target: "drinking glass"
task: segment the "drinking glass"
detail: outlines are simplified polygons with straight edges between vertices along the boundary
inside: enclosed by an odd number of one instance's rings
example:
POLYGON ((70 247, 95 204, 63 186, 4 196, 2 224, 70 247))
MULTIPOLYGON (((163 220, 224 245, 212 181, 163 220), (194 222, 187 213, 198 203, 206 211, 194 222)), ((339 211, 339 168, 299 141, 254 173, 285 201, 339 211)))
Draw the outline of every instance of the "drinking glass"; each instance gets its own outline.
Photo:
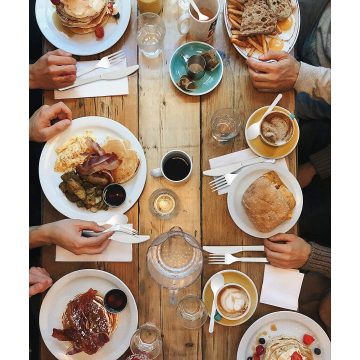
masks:
POLYGON ((238 135, 240 131, 241 127, 240 116, 234 109, 228 108, 223 108, 225 109, 220 109, 215 112, 212 117, 211 122, 211 129, 213 138, 220 142, 226 142, 232 139, 238 135))
POLYGON ((151 323, 146 323, 140 327, 133 335, 130 342, 130 349, 133 354, 138 354, 145 355, 149 359, 154 359, 161 353, 162 349, 162 342, 161 333, 159 329, 155 325, 151 323))
POLYGON ((188 295, 181 299, 177 307, 177 316, 181 323, 185 328, 191 329, 195 329, 199 328, 206 322, 208 315, 205 305, 201 299, 196 296, 192 295, 188 295))
POLYGON ((143 55, 149 58, 155 58, 161 53, 163 46, 163 42, 165 34, 165 27, 164 23, 162 19, 159 15, 152 13, 147 13, 139 14, 137 21, 137 40, 138 46, 143 55))
POLYGON ((129 356, 125 359, 128 360, 149 360, 149 359, 146 355, 140 354, 134 354, 129 356))

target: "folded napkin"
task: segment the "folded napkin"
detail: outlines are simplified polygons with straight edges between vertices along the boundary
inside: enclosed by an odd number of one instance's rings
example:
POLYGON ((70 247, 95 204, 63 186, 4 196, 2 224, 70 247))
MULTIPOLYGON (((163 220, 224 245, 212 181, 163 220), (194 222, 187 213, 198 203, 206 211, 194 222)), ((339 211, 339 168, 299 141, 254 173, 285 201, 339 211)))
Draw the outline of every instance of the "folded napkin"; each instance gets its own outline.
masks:
MULTIPOLYGON (((112 240, 105 250, 101 254, 87 255, 76 255, 65 249, 59 246, 56 246, 56 261, 63 262, 128 262, 132 262, 132 244, 127 244, 119 242, 128 238, 132 238, 132 236, 124 233, 117 232, 112 235, 111 240, 112 240)), ((128 228, 132 229, 132 224, 127 224, 128 228)))
POLYGON ((260 298, 260 303, 268 304, 283 308, 298 311, 298 300, 303 280, 304 275, 295 269, 282 269, 266 264, 265 266, 264 275, 260 298))
MULTIPOLYGON (((91 97, 110 96, 121 95, 127 95, 129 92, 128 83, 128 79, 129 78, 125 77, 121 79, 109 80, 102 80, 83 85, 73 88, 64 91, 54 90, 54 98, 57 99, 82 98, 91 97)), ((96 69, 88 73, 81 76, 81 79, 91 77, 105 73, 114 71, 127 67, 126 60, 107 69, 96 69)), ((81 61, 77 62, 77 70, 79 71, 91 66, 95 66, 98 60, 93 61, 81 61)))
MULTIPOLYGON (((209 160, 210 168, 213 169, 220 167, 230 165, 239 162, 252 159, 258 157, 251 149, 245 149, 240 151, 224 155, 224 156, 217 157, 209 160)), ((285 166, 287 169, 287 164, 285 158, 283 158, 275 161, 277 165, 285 166)), ((219 195, 226 194, 229 190, 230 187, 227 187, 217 192, 219 195)), ((241 168, 240 170, 237 172, 241 172, 241 168)))

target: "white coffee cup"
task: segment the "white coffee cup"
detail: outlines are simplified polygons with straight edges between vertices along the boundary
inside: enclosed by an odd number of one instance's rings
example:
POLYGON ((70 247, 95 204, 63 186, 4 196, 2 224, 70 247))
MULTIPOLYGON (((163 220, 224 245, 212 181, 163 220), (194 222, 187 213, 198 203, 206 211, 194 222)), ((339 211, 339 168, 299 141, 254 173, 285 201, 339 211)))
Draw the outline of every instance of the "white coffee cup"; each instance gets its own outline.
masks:
POLYGON ((189 32, 192 40, 202 41, 206 42, 211 40, 214 34, 217 21, 220 11, 220 0, 197 0, 196 3, 200 10, 204 8, 208 9, 215 16, 205 21, 201 21, 194 17, 193 12, 195 12, 191 5, 188 10, 179 17, 178 22, 178 29, 180 33, 184 35, 189 32))
POLYGON ((163 157, 160 163, 160 167, 151 170, 151 175, 155 177, 162 177, 166 178, 169 182, 176 183, 176 184, 186 182, 189 178, 191 174, 192 170, 192 161, 190 156, 185 152, 181 150, 172 150, 166 153, 163 157), (178 168, 173 168, 175 174, 169 174, 169 168, 171 169, 172 164, 168 165, 169 160, 175 161, 174 164, 179 163, 177 164, 181 165, 181 161, 184 161, 184 168, 185 170, 185 161, 189 169, 186 175, 184 170, 184 175, 183 177, 178 168), (173 177, 170 175, 174 175, 173 177))
MULTIPOLYGON (((222 287, 220 288, 216 294, 216 305, 218 313, 224 318, 232 321, 241 319, 247 315, 251 307, 251 300, 250 295, 246 288, 237 283, 227 283, 222 287), (221 294, 222 293, 229 288, 235 288, 239 289, 242 293, 243 295, 243 299, 246 304, 246 308, 243 309, 240 314, 232 316, 229 315, 224 313, 219 305, 221 294)), ((224 296, 224 294, 221 295, 224 296)), ((222 309, 225 310, 227 309, 222 309)))

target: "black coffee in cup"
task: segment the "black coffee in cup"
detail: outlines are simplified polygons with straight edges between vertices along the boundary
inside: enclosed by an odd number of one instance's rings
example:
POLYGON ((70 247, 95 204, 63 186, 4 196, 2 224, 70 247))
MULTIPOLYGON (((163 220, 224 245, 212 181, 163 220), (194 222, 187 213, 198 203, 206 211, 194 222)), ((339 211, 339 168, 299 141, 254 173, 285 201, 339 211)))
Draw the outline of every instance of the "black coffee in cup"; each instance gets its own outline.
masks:
POLYGON ((180 181, 186 178, 190 172, 191 170, 191 165, 189 159, 184 156, 180 154, 174 154, 165 160, 163 164, 163 172, 166 177, 171 180, 176 181, 180 181))

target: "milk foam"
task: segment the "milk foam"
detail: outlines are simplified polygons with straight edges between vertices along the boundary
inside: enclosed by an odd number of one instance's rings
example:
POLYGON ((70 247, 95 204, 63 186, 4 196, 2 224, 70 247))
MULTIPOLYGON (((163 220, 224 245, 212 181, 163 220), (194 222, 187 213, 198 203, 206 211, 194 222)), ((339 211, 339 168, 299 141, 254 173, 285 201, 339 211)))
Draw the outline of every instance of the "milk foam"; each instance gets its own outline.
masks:
POLYGON ((229 287, 222 292, 220 300, 221 307, 227 312, 230 313, 236 313, 243 312, 246 310, 248 303, 248 297, 246 293, 242 290, 238 288, 233 287, 229 287))

